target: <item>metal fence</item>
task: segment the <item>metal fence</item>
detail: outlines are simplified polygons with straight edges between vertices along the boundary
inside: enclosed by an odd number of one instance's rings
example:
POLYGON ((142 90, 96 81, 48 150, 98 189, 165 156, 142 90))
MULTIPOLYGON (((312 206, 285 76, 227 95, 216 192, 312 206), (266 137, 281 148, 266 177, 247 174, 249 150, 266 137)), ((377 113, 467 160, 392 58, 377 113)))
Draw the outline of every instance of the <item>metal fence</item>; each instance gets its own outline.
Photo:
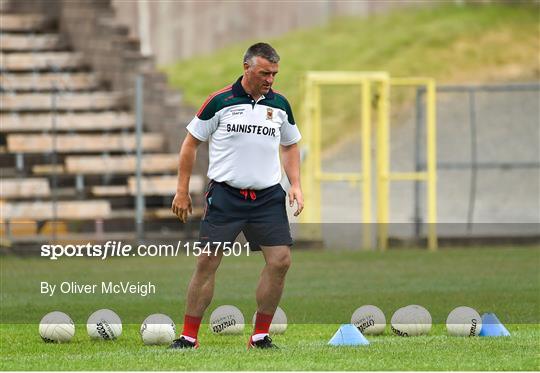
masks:
MULTIPOLYGON (((534 225, 540 223, 540 139, 539 135, 540 119, 540 83, 523 84, 477 85, 471 86, 459 85, 437 86, 438 102, 438 184, 439 194, 447 203, 439 204, 439 221, 454 221, 464 223, 465 234, 488 232, 487 226, 492 225, 491 230, 501 234, 520 233, 515 229, 517 224, 534 229, 534 225), (451 193, 445 193, 460 184, 462 201, 451 201, 451 193), (460 205, 452 208, 449 203, 460 205), (477 229, 481 224, 484 229, 477 229), (467 190, 463 196, 464 186, 467 190)), ((416 98, 416 120, 414 140, 414 157, 415 169, 419 172, 426 169, 425 155, 421 144, 425 135, 425 89, 418 88, 416 98)), ((414 188, 414 212, 415 236, 421 236, 424 219, 422 200, 422 185, 416 181, 414 188)))

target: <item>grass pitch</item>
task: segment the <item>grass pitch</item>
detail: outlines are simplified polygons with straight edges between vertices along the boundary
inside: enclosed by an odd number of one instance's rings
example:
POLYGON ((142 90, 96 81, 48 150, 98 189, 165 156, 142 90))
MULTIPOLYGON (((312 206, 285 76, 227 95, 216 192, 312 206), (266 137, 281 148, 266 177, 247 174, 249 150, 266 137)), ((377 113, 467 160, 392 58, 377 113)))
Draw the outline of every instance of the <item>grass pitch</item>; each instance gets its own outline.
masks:
MULTIPOLYGON (((289 326, 286 334, 274 336, 274 340, 281 348, 277 351, 245 351, 250 327, 240 336, 217 336, 210 333, 207 324, 201 327, 201 348, 196 351, 167 351, 165 347, 143 346, 138 334, 139 324, 149 313, 162 312, 181 322, 185 289, 193 268, 194 258, 132 258, 121 260, 67 259, 55 261, 1 257, 2 289, 2 323, 0 330, 1 370, 536 370, 540 369, 539 280, 540 252, 537 248, 443 249, 436 253, 414 250, 395 250, 383 254, 345 251, 333 252, 294 252, 286 289, 281 305, 289 317, 289 326), (435 324, 429 336, 404 338, 391 335, 388 326, 384 336, 369 337, 370 346, 337 348, 326 345, 341 323, 349 322, 352 311, 364 304, 376 304, 384 311, 388 322, 396 309, 407 304, 421 304, 431 312, 435 324), (60 295, 51 297, 38 294, 40 281, 58 282, 65 281, 92 282, 118 280, 153 281, 158 289, 157 294, 143 298, 132 295, 60 295), (507 338, 454 338, 446 335, 444 322, 449 311, 458 305, 468 305, 481 312, 495 312, 513 335, 507 338), (69 313, 77 325, 75 339, 69 344, 45 344, 39 338, 37 324, 42 316, 53 309, 69 313), (114 309, 124 321, 124 334, 116 341, 92 341, 87 337, 84 323, 91 312, 104 307, 114 309)), ((249 257, 225 258, 218 274, 215 297, 207 315, 218 305, 232 304, 241 308, 248 323, 255 309, 254 291, 263 260, 259 253, 249 257)))
POLYGON ((2 325, 2 369, 7 370, 228 370, 438 370, 533 370, 539 368, 538 345, 540 330, 537 326, 509 325, 513 337, 496 339, 478 338, 453 338, 445 336, 444 327, 439 325, 433 330, 430 336, 401 338, 388 335, 368 338, 372 344, 361 347, 330 347, 325 344, 339 326, 314 324, 308 325, 290 325, 285 335, 275 336, 274 340, 281 348, 277 351, 246 351, 247 332, 242 336, 213 336, 203 325, 201 338, 202 344, 200 349, 195 351, 168 351, 163 347, 143 346, 140 341, 137 325, 124 326, 124 332, 118 341, 90 341, 86 335, 85 325, 78 325, 75 339, 70 344, 56 345, 42 343, 38 338, 36 325, 2 325))

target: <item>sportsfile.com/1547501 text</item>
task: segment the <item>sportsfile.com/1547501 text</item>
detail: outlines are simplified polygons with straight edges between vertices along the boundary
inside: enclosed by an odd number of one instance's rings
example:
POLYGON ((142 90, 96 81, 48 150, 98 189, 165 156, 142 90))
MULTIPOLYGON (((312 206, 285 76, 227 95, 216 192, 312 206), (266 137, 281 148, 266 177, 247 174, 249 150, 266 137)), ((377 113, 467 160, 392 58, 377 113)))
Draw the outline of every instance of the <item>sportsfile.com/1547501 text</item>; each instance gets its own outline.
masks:
POLYGON ((222 252, 224 256, 233 256, 250 255, 250 250, 249 243, 231 242, 188 242, 178 241, 176 245, 170 244, 142 244, 134 246, 130 244, 126 244, 121 241, 108 241, 103 244, 93 244, 89 242, 85 244, 69 244, 65 245, 53 244, 46 244, 41 246, 41 256, 54 260, 63 257, 93 257, 103 260, 110 257, 129 257, 133 256, 146 257, 167 257, 183 255, 188 256, 215 255, 222 252))

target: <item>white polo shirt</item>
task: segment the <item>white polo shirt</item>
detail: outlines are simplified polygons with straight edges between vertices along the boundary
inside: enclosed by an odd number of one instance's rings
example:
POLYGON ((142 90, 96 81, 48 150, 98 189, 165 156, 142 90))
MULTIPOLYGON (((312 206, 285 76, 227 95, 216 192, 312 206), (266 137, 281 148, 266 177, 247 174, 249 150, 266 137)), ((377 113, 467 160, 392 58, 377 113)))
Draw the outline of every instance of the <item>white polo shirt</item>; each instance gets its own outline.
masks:
POLYGON ((208 178, 225 183, 237 188, 259 190, 275 185, 281 181, 281 167, 279 155, 279 145, 291 145, 298 142, 301 138, 288 101, 283 95, 271 90, 256 101, 242 88, 240 77, 236 82, 210 95, 191 122, 187 125, 187 130, 200 141, 209 141, 209 159, 208 178))

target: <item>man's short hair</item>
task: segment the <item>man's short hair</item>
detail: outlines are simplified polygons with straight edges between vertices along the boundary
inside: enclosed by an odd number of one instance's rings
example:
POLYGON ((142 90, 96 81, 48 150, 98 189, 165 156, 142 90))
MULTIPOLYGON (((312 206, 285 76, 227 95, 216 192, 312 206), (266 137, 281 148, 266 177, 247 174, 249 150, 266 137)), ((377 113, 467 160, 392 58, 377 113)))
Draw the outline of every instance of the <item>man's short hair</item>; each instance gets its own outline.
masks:
POLYGON ((275 49, 269 44, 260 42, 253 45, 248 48, 244 55, 243 62, 251 66, 251 62, 254 57, 261 57, 273 63, 279 63, 280 58, 275 49))

